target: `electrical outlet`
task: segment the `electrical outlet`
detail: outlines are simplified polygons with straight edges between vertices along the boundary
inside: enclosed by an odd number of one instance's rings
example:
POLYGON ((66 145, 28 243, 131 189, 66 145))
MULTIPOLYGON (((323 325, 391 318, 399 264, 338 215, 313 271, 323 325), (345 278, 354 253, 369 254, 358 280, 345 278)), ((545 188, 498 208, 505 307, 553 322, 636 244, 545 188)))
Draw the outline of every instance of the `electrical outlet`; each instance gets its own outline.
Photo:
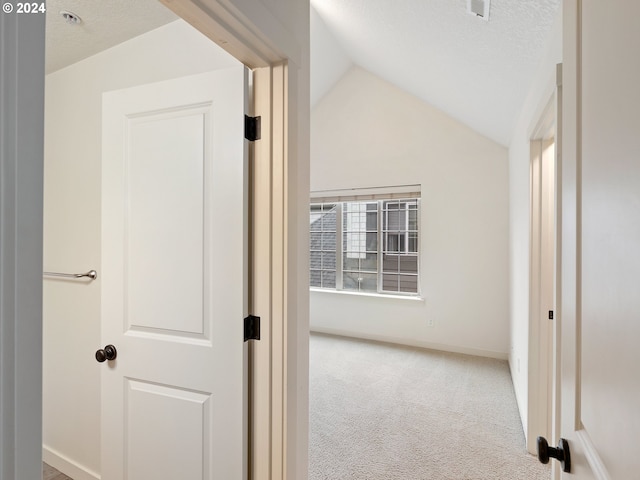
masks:
POLYGON ((428 318, 427 322, 427 326, 432 327, 434 326, 434 323, 433 318, 428 318))

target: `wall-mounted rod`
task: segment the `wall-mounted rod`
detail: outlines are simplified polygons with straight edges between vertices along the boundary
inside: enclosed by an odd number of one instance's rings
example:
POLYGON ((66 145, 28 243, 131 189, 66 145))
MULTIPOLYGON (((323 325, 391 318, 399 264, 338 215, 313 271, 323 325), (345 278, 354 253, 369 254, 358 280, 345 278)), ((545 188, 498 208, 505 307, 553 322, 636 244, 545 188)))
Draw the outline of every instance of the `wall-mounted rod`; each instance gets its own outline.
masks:
POLYGON ((43 272, 44 276, 60 277, 65 278, 73 278, 77 279, 82 278, 89 278, 93 280, 97 279, 97 273, 94 269, 84 273, 73 274, 69 273, 49 272, 43 272))

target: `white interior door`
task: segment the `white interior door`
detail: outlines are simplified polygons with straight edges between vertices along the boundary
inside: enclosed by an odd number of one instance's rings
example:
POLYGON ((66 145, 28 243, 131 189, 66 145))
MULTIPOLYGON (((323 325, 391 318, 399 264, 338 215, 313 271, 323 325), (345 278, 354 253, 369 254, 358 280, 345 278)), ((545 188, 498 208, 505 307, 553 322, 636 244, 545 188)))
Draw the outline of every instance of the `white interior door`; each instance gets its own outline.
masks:
POLYGON ((640 347, 640 297, 638 288, 640 275, 640 166, 638 135, 640 128, 640 56, 636 53, 640 47, 640 30, 637 23, 640 13, 640 3, 626 0, 567 0, 565 4, 565 89, 565 116, 563 141, 562 278, 562 436, 569 440, 572 462, 571 475, 563 474, 563 478, 594 479, 639 479, 640 397, 640 347))
POLYGON ((103 96, 102 265, 102 341, 117 347, 117 359, 102 364, 102 480, 213 479, 246 479, 246 353, 243 338, 243 319, 247 313, 247 150, 244 138, 244 120, 247 73, 243 66, 107 93, 103 96))

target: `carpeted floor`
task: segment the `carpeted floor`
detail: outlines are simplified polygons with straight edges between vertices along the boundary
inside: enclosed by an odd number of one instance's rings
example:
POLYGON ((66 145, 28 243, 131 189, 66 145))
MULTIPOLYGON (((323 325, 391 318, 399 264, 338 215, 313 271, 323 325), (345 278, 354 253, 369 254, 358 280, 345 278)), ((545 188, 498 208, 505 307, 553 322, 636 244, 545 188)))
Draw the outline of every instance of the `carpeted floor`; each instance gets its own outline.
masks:
POLYGON ((526 452, 525 442, 507 362, 498 360, 313 334, 310 341, 310 480, 547 480, 551 476, 549 467, 541 464, 526 452))

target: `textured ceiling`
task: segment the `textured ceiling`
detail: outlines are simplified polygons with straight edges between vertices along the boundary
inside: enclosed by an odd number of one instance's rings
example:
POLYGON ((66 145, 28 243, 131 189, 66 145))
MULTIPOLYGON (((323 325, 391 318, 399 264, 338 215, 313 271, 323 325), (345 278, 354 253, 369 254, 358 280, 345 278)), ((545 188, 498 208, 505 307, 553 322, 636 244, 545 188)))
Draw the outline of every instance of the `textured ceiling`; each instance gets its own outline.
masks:
POLYGON ((156 0, 47 0, 46 46, 47 50, 46 65, 46 72, 50 73, 64 67, 177 19, 175 15, 156 0), (78 25, 68 25, 59 13, 63 10, 70 11, 82 18, 83 22, 78 25))
MULTIPOLYGON (((352 62, 442 110, 470 127, 501 144, 508 145, 517 114, 524 101, 532 75, 540 61, 561 0, 492 0, 489 22, 467 14, 467 0, 310 0, 323 24, 319 28, 327 30, 352 62)), ((325 58, 322 68, 312 68, 313 82, 317 85, 331 83, 314 78, 320 75, 333 75, 330 58, 325 58)), ((312 33, 312 59, 322 57, 313 41, 328 41, 326 36, 312 33)), ((336 68, 344 69, 344 60, 340 59, 336 68)))

